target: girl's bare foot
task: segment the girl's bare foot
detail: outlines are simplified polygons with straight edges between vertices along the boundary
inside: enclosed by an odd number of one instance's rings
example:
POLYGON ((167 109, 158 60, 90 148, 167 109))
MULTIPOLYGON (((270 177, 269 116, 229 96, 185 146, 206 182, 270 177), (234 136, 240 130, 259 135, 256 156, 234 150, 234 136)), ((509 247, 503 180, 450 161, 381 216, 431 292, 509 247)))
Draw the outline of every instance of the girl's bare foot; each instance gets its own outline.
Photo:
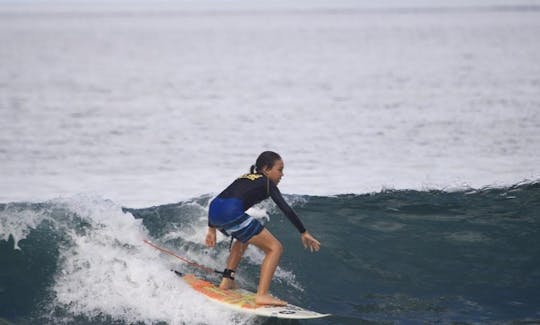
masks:
POLYGON ((219 286, 219 288, 225 290, 234 289, 238 289, 239 287, 235 282, 234 280, 227 278, 223 278, 219 286))
POLYGON ((286 306, 288 303, 279 299, 275 298, 268 294, 264 295, 257 295, 255 300, 257 305, 265 305, 282 306, 286 306))

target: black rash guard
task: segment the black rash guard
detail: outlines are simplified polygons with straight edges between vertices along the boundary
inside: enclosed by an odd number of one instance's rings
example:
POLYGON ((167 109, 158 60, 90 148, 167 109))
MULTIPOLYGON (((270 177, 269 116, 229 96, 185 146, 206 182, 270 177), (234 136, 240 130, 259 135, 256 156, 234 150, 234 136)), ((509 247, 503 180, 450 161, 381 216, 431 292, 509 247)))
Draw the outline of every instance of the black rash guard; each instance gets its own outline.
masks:
POLYGON ((270 197, 298 230, 300 233, 304 233, 306 230, 300 219, 291 207, 285 201, 277 186, 265 176, 261 174, 247 174, 238 178, 221 193, 220 193, 217 198, 226 199, 232 198, 242 200, 244 212, 254 205, 270 197))

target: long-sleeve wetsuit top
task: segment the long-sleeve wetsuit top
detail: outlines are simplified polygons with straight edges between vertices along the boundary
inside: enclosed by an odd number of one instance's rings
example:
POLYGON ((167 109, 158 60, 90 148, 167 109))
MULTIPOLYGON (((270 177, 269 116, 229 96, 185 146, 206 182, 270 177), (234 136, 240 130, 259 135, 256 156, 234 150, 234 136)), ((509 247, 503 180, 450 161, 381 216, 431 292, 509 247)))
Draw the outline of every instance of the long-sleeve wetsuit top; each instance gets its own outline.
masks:
POLYGON ((216 199, 237 199, 241 201, 243 205, 243 212, 244 212, 256 204, 270 197, 298 230, 301 234, 307 230, 304 227, 302 222, 292 208, 287 204, 277 186, 265 176, 261 174, 247 174, 238 178, 221 193, 217 197, 216 199))

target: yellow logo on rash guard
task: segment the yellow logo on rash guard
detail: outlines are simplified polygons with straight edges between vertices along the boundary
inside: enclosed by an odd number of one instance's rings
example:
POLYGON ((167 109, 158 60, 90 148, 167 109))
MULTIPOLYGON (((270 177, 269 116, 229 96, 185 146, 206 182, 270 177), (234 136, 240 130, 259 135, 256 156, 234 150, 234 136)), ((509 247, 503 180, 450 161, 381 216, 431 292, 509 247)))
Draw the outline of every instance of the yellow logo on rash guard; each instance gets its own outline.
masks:
POLYGON ((245 174, 238 178, 245 178, 250 180, 253 181, 263 176, 260 174, 245 174))

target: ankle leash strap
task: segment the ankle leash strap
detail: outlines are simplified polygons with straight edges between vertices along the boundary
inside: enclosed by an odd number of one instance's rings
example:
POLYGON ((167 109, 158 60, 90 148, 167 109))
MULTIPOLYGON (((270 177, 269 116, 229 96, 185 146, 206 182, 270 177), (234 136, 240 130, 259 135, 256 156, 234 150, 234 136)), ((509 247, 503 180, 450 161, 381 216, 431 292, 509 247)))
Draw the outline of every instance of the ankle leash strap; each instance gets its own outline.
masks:
POLYGON ((223 277, 226 278, 233 280, 236 279, 234 278, 235 272, 236 271, 229 269, 225 269, 222 273, 223 277))

